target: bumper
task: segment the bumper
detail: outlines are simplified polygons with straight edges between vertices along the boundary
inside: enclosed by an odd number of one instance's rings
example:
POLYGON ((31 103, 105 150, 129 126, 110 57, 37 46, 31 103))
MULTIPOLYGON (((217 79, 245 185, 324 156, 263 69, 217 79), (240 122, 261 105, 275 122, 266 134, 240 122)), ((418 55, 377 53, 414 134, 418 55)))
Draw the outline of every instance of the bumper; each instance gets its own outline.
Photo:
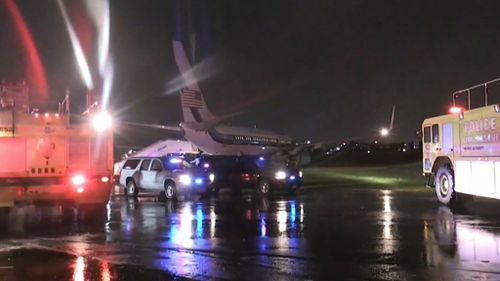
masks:
POLYGON ((11 207, 18 203, 25 202, 29 203, 42 201, 49 202, 65 202, 69 201, 76 204, 103 204, 109 201, 112 184, 109 182, 105 183, 96 181, 81 186, 81 189, 71 185, 63 184, 40 185, 22 186, 4 186, 0 187, 0 207, 11 207))
POLYGON ((213 189, 216 186, 212 183, 208 184, 198 185, 195 184, 187 185, 177 185, 177 192, 181 194, 200 194, 208 192, 208 191, 213 189))
POLYGON ((274 180, 271 182, 271 186, 276 189, 278 190, 282 189, 287 190, 295 190, 301 187, 302 185, 302 180, 298 179, 292 180, 287 179, 289 180, 274 180))

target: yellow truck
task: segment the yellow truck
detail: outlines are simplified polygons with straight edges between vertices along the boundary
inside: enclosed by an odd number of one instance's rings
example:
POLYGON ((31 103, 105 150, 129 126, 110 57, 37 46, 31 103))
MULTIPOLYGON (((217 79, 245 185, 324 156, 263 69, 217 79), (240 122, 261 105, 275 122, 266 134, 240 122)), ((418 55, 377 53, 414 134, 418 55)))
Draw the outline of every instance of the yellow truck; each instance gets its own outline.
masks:
POLYGON ((111 121, 105 113, 98 110, 87 110, 85 115, 69 115, 69 94, 59 106, 59 110, 55 112, 42 112, 34 110, 27 103, 27 85, 12 85, 4 83, 0 85, 0 207, 11 207, 18 203, 35 203, 41 201, 50 201, 79 207, 85 205, 104 204, 108 202, 112 185, 113 175, 113 134, 110 127, 111 121))
POLYGON ((428 177, 427 186, 435 188, 438 200, 446 205, 455 201, 460 194, 465 194, 500 199, 500 119, 500 104, 488 105, 488 90, 491 84, 499 82, 500 78, 457 91, 453 93, 453 106, 450 110, 450 114, 425 119, 422 125, 423 141, 423 174, 428 177), (478 94, 480 91, 484 96, 484 106, 471 109, 471 93, 478 94), (467 97, 465 104, 462 108, 456 105, 456 99, 464 95, 467 97))

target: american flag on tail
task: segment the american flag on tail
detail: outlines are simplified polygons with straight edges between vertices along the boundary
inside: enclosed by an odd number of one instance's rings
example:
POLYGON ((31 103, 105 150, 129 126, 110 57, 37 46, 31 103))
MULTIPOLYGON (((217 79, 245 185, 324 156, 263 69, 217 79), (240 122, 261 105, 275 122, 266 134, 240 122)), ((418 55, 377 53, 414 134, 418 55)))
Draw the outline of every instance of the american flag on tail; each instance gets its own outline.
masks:
POLYGON ((183 107, 193 108, 200 109, 202 108, 202 97, 200 92, 198 91, 187 88, 183 88, 181 91, 181 99, 183 107))

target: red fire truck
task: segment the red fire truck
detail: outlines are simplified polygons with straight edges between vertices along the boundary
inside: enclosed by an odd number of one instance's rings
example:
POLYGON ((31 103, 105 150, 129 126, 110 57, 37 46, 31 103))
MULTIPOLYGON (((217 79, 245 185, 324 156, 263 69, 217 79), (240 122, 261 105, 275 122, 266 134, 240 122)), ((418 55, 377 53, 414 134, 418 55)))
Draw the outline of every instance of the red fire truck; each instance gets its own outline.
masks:
POLYGON ((52 112, 42 112, 29 107, 28 88, 26 84, 14 84, 0 83, 0 207, 11 207, 18 203, 36 203, 40 201, 48 201, 80 207, 86 205, 100 204, 105 205, 108 201, 112 185, 113 165, 113 135, 111 129, 111 120, 107 113, 98 109, 96 105, 88 107, 84 115, 69 115, 69 93, 59 105, 58 111, 52 112))

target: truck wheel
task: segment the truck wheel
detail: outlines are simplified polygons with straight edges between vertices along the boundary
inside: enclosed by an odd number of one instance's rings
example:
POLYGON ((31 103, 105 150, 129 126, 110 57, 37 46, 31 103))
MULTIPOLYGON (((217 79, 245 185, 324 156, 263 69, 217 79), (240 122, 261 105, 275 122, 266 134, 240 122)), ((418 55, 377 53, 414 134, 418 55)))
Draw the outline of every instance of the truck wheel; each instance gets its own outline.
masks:
POLYGON ((138 194, 138 190, 136 185, 134 181, 135 180, 129 180, 129 182, 127 184, 127 196, 131 198, 137 198, 138 194))
POLYGON ((89 220, 93 220, 93 222, 101 222, 106 220, 107 214, 107 203, 89 203, 87 204, 82 204, 77 207, 78 217, 79 220, 87 221, 89 220))
POLYGON ((171 182, 166 182, 164 186, 164 190, 165 198, 167 199, 171 199, 175 198, 176 194, 175 184, 171 182))
POLYGON ((452 172, 448 166, 443 166, 438 169, 436 174, 435 181, 435 188, 438 199, 441 203, 445 204, 449 204, 453 201, 455 196, 454 187, 454 178, 452 172))
POLYGON ((257 191, 259 195, 265 196, 269 194, 271 190, 271 186, 269 182, 267 180, 263 179, 259 181, 257 185, 257 191))
POLYGON ((209 190, 208 192, 210 196, 211 195, 215 197, 218 197, 219 192, 220 188, 217 186, 212 186, 209 190))
POLYGON ((0 207, 0 216, 5 216, 9 215, 11 208, 9 207, 0 207))
POLYGON ((298 184, 295 184, 291 185, 289 188, 288 186, 287 193, 287 194, 291 195, 295 195, 298 191, 299 190, 299 186, 298 184))

